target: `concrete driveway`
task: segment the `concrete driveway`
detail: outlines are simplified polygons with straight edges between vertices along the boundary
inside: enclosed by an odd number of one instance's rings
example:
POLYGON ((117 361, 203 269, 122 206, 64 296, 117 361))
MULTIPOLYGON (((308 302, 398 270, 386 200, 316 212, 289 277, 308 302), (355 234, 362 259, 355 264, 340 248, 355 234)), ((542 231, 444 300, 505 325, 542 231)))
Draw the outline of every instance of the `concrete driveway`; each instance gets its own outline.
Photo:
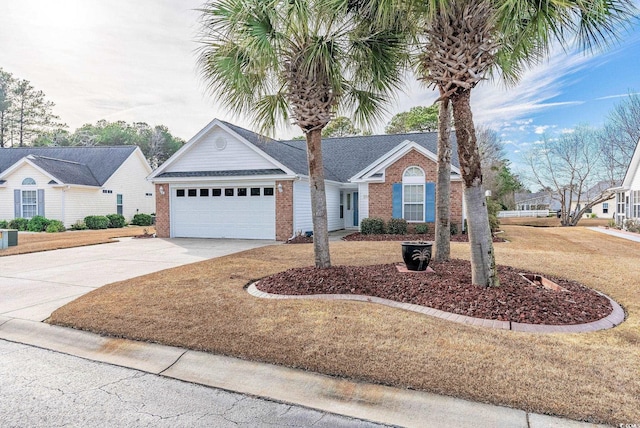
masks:
POLYGON ((259 240, 203 239, 142 239, 125 238, 113 243, 65 249, 4 257, 0 257, 0 315, 8 317, 37 321, 44 321, 56 309, 86 293, 107 284, 187 264, 263 246, 276 244, 276 241, 259 240))

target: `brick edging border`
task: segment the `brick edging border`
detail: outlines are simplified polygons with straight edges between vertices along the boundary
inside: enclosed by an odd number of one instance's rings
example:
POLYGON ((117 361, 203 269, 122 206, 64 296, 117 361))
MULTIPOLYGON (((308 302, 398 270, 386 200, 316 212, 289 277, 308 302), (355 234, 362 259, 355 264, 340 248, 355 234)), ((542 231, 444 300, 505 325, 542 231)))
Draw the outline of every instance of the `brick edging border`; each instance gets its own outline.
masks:
POLYGON ((382 304, 394 308, 406 310, 423 314, 453 322, 496 329, 535 333, 581 333, 590 332, 612 328, 625 321, 625 312, 619 304, 604 294, 596 291, 609 300, 613 308, 612 312, 606 317, 590 323, 571 325, 559 325, 531 324, 476 318, 452 313, 414 304, 397 302, 392 300, 372 296, 344 294, 285 295, 268 293, 258 290, 256 286, 257 282, 253 282, 246 289, 249 294, 255 297, 270 299, 299 299, 322 300, 347 300, 382 304))

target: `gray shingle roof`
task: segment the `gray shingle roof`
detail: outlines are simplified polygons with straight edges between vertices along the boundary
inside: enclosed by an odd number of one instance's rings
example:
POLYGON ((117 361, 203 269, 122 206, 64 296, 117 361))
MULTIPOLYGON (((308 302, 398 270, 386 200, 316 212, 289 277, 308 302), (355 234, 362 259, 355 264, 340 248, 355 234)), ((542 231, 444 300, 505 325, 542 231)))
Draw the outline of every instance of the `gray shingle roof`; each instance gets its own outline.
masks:
MULTIPOLYGON (((395 147, 407 140, 414 142, 435 154, 437 153, 437 133, 433 132, 420 133, 397 134, 331 138, 322 138, 323 161, 325 172, 325 179, 340 182, 345 182, 349 179, 395 147)), ((223 123, 270 156, 277 160, 297 174, 308 175, 308 167, 306 153, 306 142, 302 140, 279 141, 268 138, 226 122, 223 123)), ((452 132, 452 165, 459 167, 455 138, 452 132)))
POLYGON ((33 156, 32 162, 66 184, 71 184, 93 186, 102 186, 132 153, 136 150, 137 146, 97 146, 95 147, 40 147, 6 148, 0 149, 0 173, 6 170, 21 159, 30 155, 33 156))
POLYGON ((215 171, 200 171, 178 172, 166 172, 157 176, 162 178, 173 177, 226 177, 249 176, 276 175, 280 175, 286 173, 280 169, 253 169, 251 170, 237 170, 215 171))

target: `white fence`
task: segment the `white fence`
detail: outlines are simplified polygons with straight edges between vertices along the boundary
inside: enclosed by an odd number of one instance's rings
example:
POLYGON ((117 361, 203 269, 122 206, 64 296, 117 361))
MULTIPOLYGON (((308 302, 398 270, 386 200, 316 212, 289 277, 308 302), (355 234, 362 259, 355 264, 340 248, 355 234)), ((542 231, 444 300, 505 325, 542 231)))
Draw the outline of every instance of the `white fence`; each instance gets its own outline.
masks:
POLYGON ((549 210, 519 210, 515 211, 498 211, 498 218, 526 217, 549 217, 549 210))

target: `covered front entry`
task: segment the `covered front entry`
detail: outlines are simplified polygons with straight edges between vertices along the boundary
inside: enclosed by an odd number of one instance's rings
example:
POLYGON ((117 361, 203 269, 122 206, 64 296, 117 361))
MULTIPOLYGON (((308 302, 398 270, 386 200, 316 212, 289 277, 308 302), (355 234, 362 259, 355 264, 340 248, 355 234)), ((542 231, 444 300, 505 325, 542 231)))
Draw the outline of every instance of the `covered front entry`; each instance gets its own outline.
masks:
POLYGON ((345 190, 343 196, 345 197, 344 206, 344 214, 345 228, 354 228, 359 226, 359 212, 358 191, 351 191, 345 190))
POLYGON ((171 237, 222 238, 255 239, 276 239, 275 225, 275 204, 274 185, 239 185, 200 187, 185 187, 174 185, 171 189, 171 237))

